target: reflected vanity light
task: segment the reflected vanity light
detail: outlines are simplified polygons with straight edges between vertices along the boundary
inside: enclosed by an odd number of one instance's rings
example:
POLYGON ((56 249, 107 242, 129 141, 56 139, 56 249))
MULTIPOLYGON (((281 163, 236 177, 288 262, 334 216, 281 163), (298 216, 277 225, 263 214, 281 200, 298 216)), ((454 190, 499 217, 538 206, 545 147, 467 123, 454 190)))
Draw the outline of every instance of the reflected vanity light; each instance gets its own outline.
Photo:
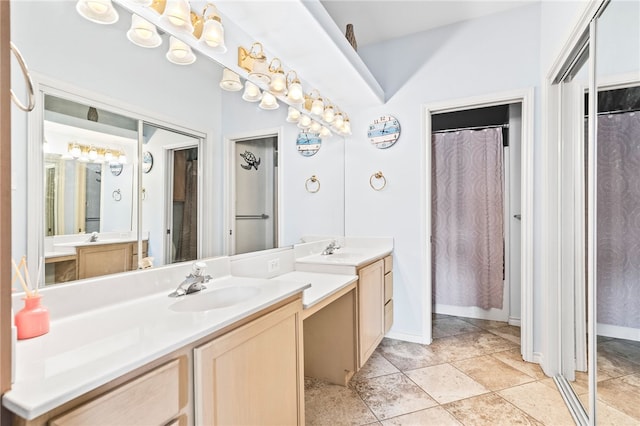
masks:
POLYGON ((334 119, 335 115, 335 113, 334 109, 332 105, 327 105, 325 108, 322 116, 324 121, 328 123, 332 123, 334 119))
POLYGON ((262 99, 259 105, 260 109, 271 110, 278 109, 279 107, 277 100, 273 94, 269 92, 265 91, 264 93, 263 91, 262 99))
POLYGON ((119 17, 118 13, 110 0, 79 0, 76 4, 76 9, 79 14, 86 19, 92 22, 100 24, 112 24, 118 21, 119 17))
POLYGON ((323 115, 324 109, 324 103, 322 98, 318 97, 312 101, 311 108, 310 110, 312 114, 319 116, 323 115))
POLYGON ((223 70, 222 78, 219 84, 222 89, 228 91, 240 91, 243 87, 239 75, 233 71, 227 68, 223 70))
POLYGON ((300 111, 293 107, 289 106, 288 110, 288 114, 286 120, 288 122, 293 123, 297 123, 301 115, 300 111))
POLYGON ((255 102, 260 101, 262 95, 260 89, 253 83, 249 81, 245 81, 245 89, 242 98, 246 101, 251 102, 255 102))
POLYGON ((269 66, 269 70, 271 77, 271 81, 269 85, 272 92, 278 94, 282 94, 285 92, 287 84, 283 68, 281 62, 279 58, 274 58, 271 62, 269 66))
POLYGON ((304 102, 304 92, 301 84, 295 71, 289 71, 286 76, 287 90, 287 99, 292 103, 296 104, 300 104, 304 102))
POLYGON ((170 45, 169 50, 166 55, 166 58, 171 62, 178 65, 188 65, 194 63, 196 59, 195 55, 187 44, 176 38, 172 36, 170 38, 170 45))
POLYGON ((165 9, 161 17, 161 20, 168 23, 177 29, 185 31, 191 34, 194 30, 191 20, 191 13, 190 6, 187 0, 167 0, 165 9))
POLYGON ((302 129, 306 129, 310 127, 312 120, 310 116, 302 114, 304 115, 301 115, 299 120, 298 123, 298 127, 302 129))
POLYGON ((215 5, 208 2, 200 16, 194 12, 190 12, 190 18, 193 28, 192 35, 211 50, 217 53, 225 53, 227 50, 224 38, 224 28, 221 22, 221 18, 215 5))
POLYGON ((148 48, 154 48, 160 46, 162 42, 162 39, 159 35, 155 26, 146 20, 135 14, 132 14, 132 23, 130 28, 127 33, 127 38, 133 43, 141 47, 148 48))
POLYGON ((319 133, 322 138, 326 137, 331 136, 332 133, 331 133, 330 129, 324 126, 322 126, 319 133))
POLYGON ((333 126, 336 130, 340 130, 341 129, 344 122, 344 119, 342 113, 338 111, 339 112, 336 112, 334 117, 333 126))
POLYGON ((322 127, 320 123, 314 120, 311 122, 309 127, 311 131, 315 133, 319 133, 322 127))

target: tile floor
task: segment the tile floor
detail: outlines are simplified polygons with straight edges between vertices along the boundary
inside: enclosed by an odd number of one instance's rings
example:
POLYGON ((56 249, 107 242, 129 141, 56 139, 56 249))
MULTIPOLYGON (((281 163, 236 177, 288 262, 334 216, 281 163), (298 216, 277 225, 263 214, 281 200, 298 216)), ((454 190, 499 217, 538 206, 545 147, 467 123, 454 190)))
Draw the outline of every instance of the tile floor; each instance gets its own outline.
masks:
MULTIPOLYGON (((347 387, 337 386, 316 379, 306 378, 305 386, 306 425, 521 425, 574 425, 573 420, 551 378, 546 377, 538 365, 522 361, 519 347, 520 337, 519 328, 504 323, 441 315, 434 317, 434 342, 430 345, 422 345, 385 338, 366 364, 353 378, 347 387)), ((640 425, 640 405, 638 399, 640 388, 640 343, 630 348, 612 339, 599 343, 599 365, 605 375, 601 375, 599 408, 601 414, 599 424, 640 425)), ((579 375, 575 386, 580 396, 585 398, 586 376, 579 375)))

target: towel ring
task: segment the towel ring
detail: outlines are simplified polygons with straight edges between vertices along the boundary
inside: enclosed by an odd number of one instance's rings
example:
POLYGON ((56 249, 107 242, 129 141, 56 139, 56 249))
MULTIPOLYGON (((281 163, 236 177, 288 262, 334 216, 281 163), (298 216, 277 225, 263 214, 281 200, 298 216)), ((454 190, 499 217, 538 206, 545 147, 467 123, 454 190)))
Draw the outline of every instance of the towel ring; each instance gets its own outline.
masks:
POLYGON ((116 189, 118 190, 114 190, 112 194, 112 198, 117 202, 121 201, 122 197, 122 195, 120 189, 116 189))
POLYGON ((379 171, 373 174, 372 174, 369 181, 370 185, 375 191, 379 191, 385 188, 387 181, 382 172, 380 171, 379 171), (382 179, 382 185, 377 187, 374 184, 374 178, 377 180, 382 179))
POLYGON ((305 189, 310 193, 317 193, 320 189, 320 182, 316 175, 313 175, 305 181, 305 189), (316 183, 317 187, 314 189, 310 189, 310 183, 316 183))
POLYGON ((26 82, 29 93, 28 94, 28 105, 26 106, 19 100, 12 89, 10 91, 11 98, 18 108, 20 108, 22 111, 29 112, 33 110, 35 106, 35 98, 34 93, 33 82, 27 67, 22 56, 20 52, 13 42, 10 42, 10 48, 16 58, 21 69, 26 82))

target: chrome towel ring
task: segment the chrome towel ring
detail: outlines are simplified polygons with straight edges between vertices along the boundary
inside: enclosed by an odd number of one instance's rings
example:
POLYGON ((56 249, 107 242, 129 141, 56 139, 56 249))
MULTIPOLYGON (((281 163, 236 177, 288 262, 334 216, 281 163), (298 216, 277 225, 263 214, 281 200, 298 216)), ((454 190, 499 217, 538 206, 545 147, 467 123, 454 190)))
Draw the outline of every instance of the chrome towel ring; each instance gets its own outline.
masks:
POLYGON ((370 185, 375 191, 379 191, 385 188, 387 183, 386 179, 381 171, 379 171, 373 174, 372 174, 369 181, 370 185), (374 179, 378 180, 382 180, 382 184, 380 186, 376 186, 374 183, 374 179))
POLYGON ((317 193, 320 189, 320 182, 316 175, 313 175, 305 181, 305 189, 310 193, 317 193), (316 184, 314 190, 313 185, 311 185, 311 188, 309 184, 316 184))
POLYGON ((19 100, 12 89, 10 91, 11 97, 16 106, 25 112, 29 112, 33 110, 35 106, 35 100, 33 82, 27 67, 22 56, 20 52, 13 42, 10 42, 10 48, 19 64, 25 79, 27 85, 28 91, 28 105, 26 106, 19 100))
POLYGON ((122 195, 120 189, 116 189, 118 190, 114 190, 112 194, 112 198, 117 202, 121 201, 122 197, 122 195))

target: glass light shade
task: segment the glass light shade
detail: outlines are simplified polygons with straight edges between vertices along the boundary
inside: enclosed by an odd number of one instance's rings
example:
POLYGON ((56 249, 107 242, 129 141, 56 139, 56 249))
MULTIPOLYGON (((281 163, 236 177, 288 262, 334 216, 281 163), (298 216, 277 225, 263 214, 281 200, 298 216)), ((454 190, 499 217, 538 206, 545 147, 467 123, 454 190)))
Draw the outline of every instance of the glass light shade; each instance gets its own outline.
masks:
POLYGON ((334 122, 333 121, 335 116, 335 112, 333 106, 330 105, 325 107, 323 114, 323 120, 328 123, 334 122))
POLYGON ((346 121, 345 119, 341 128, 342 133, 348 135, 352 135, 350 122, 347 118, 346 121))
POLYGON ((191 11, 190 6, 187 0, 167 0, 166 6, 162 16, 162 20, 169 23, 179 29, 186 31, 191 34, 193 31, 193 26, 191 20, 191 11))
POLYGON ((289 106, 288 110, 288 114, 286 120, 288 122, 293 123, 297 123, 300 118, 301 114, 298 110, 290 106, 289 106))
POLYGON ((313 100, 311 106, 311 113, 319 116, 323 114, 324 110, 324 103, 322 99, 320 98, 316 98, 318 99, 313 100))
POLYGON ((301 115, 301 116, 298 122, 298 127, 304 129, 309 128, 311 124, 312 120, 309 116, 305 115, 301 115))
POLYGON ((88 157, 91 161, 95 161, 98 157, 98 154, 96 149, 93 147, 89 148, 88 157))
POLYGON ((76 4, 76 9, 79 14, 86 19, 92 22, 100 24, 112 24, 118 21, 119 17, 118 13, 110 0, 79 0, 76 4))
POLYGON ((342 113, 339 112, 335 114, 334 119, 333 125, 338 129, 342 129, 341 128, 344 122, 344 117, 343 119, 342 113))
POLYGON ((263 94, 262 99, 259 105, 260 108, 267 110, 272 110, 277 109, 279 108, 279 104, 276 99, 274 95, 269 92, 265 91, 263 94))
POLYGON ((186 65, 194 63, 196 59, 196 57, 189 46, 180 40, 172 36, 170 38, 170 46, 169 50, 166 55, 166 58, 171 62, 178 65, 186 65))
POLYGON ((314 120, 314 121, 311 122, 310 126, 310 130, 315 133, 319 133, 322 127, 321 124, 314 120))
POLYGON ((224 36, 224 29, 222 25, 218 20, 213 18, 209 18, 205 23, 203 29, 201 40, 208 46, 212 48, 219 53, 225 53, 227 50, 225 43, 224 36))
POLYGON ((73 158, 79 158, 81 155, 81 150, 79 146, 77 145, 73 145, 69 152, 73 158))
POLYGON ((224 68, 222 78, 220 82, 220 87, 227 91, 237 91, 241 90, 243 86, 241 82, 240 83, 240 78, 238 74, 227 68, 224 68))
POLYGON ((286 89, 286 81, 284 73, 280 72, 272 73, 270 87, 273 92, 278 93, 283 93, 286 89))
POLYGON ((111 150, 106 150, 104 156, 105 161, 110 162, 113 160, 113 152, 112 154, 111 150))
POLYGON ((253 83, 249 81, 245 81, 245 89, 242 98, 246 101, 251 102, 255 102, 260 101, 262 95, 260 89, 253 83))
POLYGON ((260 82, 265 84, 269 84, 271 80, 269 73, 268 66, 266 59, 261 60, 255 60, 253 64, 253 70, 248 74, 249 78, 255 81, 260 82))
POLYGON ((323 125, 319 132, 321 137, 327 137, 331 135, 331 133, 330 129, 324 126, 323 125))
POLYGON ((296 82, 290 84, 288 90, 287 97, 289 101, 295 104, 299 104, 303 103, 304 99, 304 93, 301 84, 296 82))
POLYGON ((162 39, 159 35, 155 26, 149 22, 134 13, 132 16, 132 23, 130 28, 127 33, 127 38, 133 43, 141 47, 150 48, 154 48, 160 46, 162 42, 162 39))

